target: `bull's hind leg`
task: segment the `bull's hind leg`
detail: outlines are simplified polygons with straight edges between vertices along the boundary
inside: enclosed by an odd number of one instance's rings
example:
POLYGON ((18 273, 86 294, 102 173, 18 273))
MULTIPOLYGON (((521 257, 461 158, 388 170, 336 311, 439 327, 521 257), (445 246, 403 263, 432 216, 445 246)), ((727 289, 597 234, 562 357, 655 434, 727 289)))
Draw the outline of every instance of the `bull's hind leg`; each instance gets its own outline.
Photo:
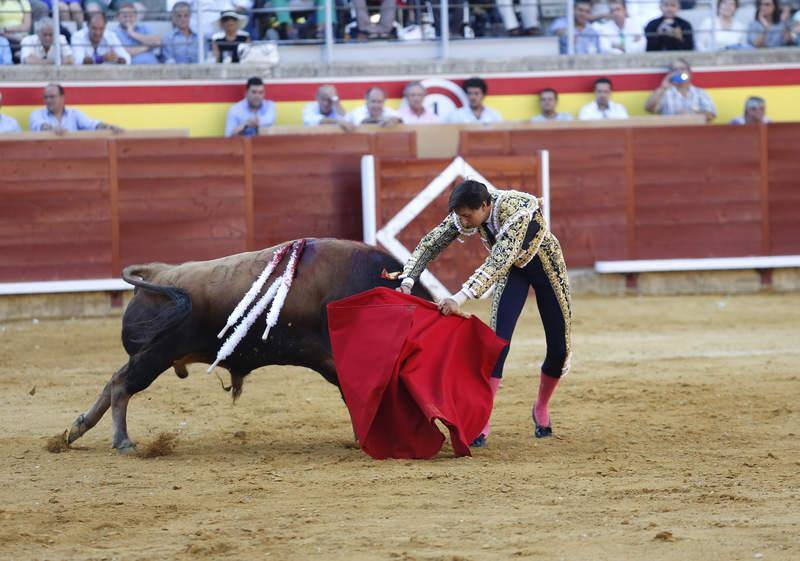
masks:
POLYGON ((74 442, 89 430, 97 424, 111 405, 111 392, 115 381, 125 377, 128 369, 128 363, 117 371, 106 385, 91 407, 85 412, 78 416, 65 433, 65 440, 68 445, 74 442))
POLYGON ((131 397, 136 393, 146 389, 156 378, 173 364, 173 359, 155 350, 148 350, 131 357, 125 375, 113 380, 110 392, 113 426, 113 441, 112 446, 121 453, 132 452, 135 448, 135 443, 129 439, 127 428, 127 407, 131 397))

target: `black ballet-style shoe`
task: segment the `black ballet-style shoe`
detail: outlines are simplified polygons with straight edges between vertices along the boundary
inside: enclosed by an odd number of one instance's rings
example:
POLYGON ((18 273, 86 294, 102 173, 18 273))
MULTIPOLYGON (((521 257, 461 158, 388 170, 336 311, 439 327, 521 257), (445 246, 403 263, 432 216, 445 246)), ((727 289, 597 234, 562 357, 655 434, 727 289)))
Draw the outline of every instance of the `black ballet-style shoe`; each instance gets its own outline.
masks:
POLYGON ((470 447, 477 448, 482 448, 487 446, 488 442, 487 436, 481 434, 471 442, 470 447))
POLYGON ((539 424, 536 418, 535 413, 535 405, 532 411, 532 419, 535 425, 535 430, 534 434, 536 438, 542 438, 551 437, 553 433, 552 430, 552 417, 550 420, 550 426, 543 426, 539 424))

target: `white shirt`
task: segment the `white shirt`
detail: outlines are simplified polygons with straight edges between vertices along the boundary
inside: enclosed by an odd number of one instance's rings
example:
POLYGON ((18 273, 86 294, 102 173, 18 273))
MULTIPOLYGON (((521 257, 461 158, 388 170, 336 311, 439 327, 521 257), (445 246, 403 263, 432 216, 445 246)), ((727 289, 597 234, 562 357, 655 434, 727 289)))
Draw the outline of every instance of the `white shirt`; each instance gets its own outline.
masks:
POLYGON ((0 114, 0 133, 10 133, 21 132, 21 129, 17 121, 12 117, 0 114))
MULTIPOLYGON (((73 57, 76 65, 82 65, 85 57, 94 57, 95 50, 90 41, 88 27, 85 27, 73 34, 71 39, 72 43, 73 57)), ((122 45, 117 34, 107 28, 104 33, 101 41, 97 48, 97 54, 101 56, 113 50, 117 56, 124 59, 128 65, 131 63, 131 56, 122 45)))
POLYGON ((731 46, 738 45, 745 45, 747 42, 747 29, 745 24, 734 18, 729 28, 723 30, 721 21, 717 17, 716 26, 716 31, 712 34, 712 19, 708 16, 694 32, 696 49, 699 51, 712 51, 711 37, 714 36, 714 50, 723 50, 731 46))
POLYGON ((461 124, 474 123, 485 123, 483 124, 503 122, 503 119, 500 113, 488 107, 484 106, 480 118, 476 117, 470 106, 465 106, 457 109, 449 113, 445 118, 445 122, 450 123, 457 123, 461 124))
POLYGON ((636 22, 642 29, 652 20, 661 17, 662 13, 659 6, 659 2, 652 0, 626 0, 626 8, 628 16, 636 22))
POLYGON ((592 101, 592 102, 582 107, 579 113, 579 120, 623 119, 629 118, 628 112, 623 105, 610 101, 607 109, 601 110, 598 106, 596 101, 592 101))
POLYGON ((318 101, 307 103, 302 113, 302 121, 305 126, 315 126, 320 125, 320 122, 324 119, 339 119, 340 115, 336 113, 335 107, 332 107, 331 112, 326 115, 321 113, 318 101))
POLYGON ((646 51, 646 39, 644 33, 644 29, 632 18, 629 17, 625 19, 623 27, 619 28, 616 23, 611 18, 602 22, 595 22, 593 25, 600 36, 600 43, 601 53, 609 54, 641 53, 646 51), (624 50, 615 45, 623 44, 624 50))
MULTIPOLYGON (((46 53, 38 34, 32 34, 24 38, 21 42, 21 50, 20 59, 22 64, 26 64, 26 61, 29 56, 34 55, 41 59, 52 61, 55 59, 55 49, 53 45, 46 53)), ((61 51, 61 58, 63 62, 68 57, 72 57, 72 51, 64 35, 59 35, 59 39, 61 51)))
MULTIPOLYGON (((360 125, 364 120, 368 118, 369 114, 366 104, 365 104, 354 109, 347 114, 345 118, 355 125, 360 125)), ((399 114, 394 110, 384 104, 383 112, 380 118, 385 119, 393 117, 400 118, 399 114)))

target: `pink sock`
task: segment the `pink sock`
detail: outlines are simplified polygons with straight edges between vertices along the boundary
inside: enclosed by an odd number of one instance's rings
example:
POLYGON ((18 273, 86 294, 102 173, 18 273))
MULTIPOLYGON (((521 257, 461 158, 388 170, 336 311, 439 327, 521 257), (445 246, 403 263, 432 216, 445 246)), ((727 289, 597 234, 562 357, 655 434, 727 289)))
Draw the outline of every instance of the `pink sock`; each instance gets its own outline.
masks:
POLYGON ((540 426, 546 427, 550 426, 550 421, 548 405, 551 398, 559 382, 560 378, 552 377, 542 372, 540 376, 540 382, 537 399, 533 411, 534 415, 540 426))
MULTIPOLYGON (((497 392, 501 382, 501 378, 491 377, 489 381, 490 383, 493 399, 497 392)), ((486 437, 488 437, 490 433, 490 420, 487 420, 486 426, 482 429, 481 433, 486 437)))

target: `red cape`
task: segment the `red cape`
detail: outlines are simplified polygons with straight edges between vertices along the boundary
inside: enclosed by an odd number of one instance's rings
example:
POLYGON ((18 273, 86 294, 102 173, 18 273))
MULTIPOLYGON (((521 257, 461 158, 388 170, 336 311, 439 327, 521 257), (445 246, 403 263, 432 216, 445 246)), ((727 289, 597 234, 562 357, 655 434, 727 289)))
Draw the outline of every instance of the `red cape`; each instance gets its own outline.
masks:
POLYGON ((377 288, 328 304, 328 324, 339 381, 361 448, 373 458, 431 458, 440 451, 445 438, 433 422, 437 418, 449 429, 453 448, 457 456, 470 455, 469 444, 480 433, 491 413, 493 397, 488 379, 500 354, 507 343, 477 318, 443 317, 434 303, 385 288, 377 288))

